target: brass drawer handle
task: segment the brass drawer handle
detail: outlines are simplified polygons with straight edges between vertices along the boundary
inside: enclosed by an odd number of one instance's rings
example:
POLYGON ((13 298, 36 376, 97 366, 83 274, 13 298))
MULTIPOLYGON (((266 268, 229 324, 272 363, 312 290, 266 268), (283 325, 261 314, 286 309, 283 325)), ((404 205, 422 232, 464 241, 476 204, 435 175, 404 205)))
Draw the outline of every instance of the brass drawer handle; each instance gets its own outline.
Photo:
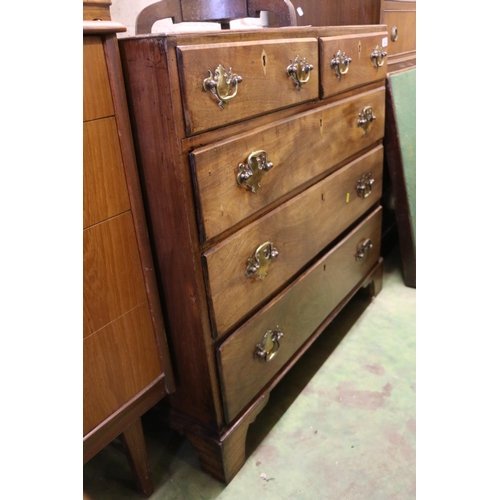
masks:
POLYGON ((288 76, 294 80, 297 90, 300 90, 302 85, 308 82, 311 72, 314 67, 312 64, 306 63, 306 58, 300 59, 299 55, 297 55, 294 61, 290 61, 290 65, 288 66, 286 71, 288 76))
POLYGON ((349 65, 352 61, 351 57, 346 57, 346 53, 339 50, 334 57, 331 62, 331 66, 335 71, 337 75, 338 80, 341 81, 341 76, 347 74, 349 69, 349 65))
POLYGON ((279 252, 274 246, 272 242, 265 242, 256 249, 252 257, 247 260, 247 266, 245 272, 245 276, 249 278, 254 277, 263 280, 267 275, 267 270, 272 260, 278 256, 279 252))
POLYGON ((261 343, 256 345, 255 351, 254 355, 262 360, 269 361, 275 357, 280 347, 279 341, 285 335, 277 325, 275 330, 267 330, 264 335, 261 343))
POLYGON ((224 67, 219 64, 213 75, 209 69, 209 76, 203 80, 203 90, 206 92, 210 91, 218 98, 218 104, 221 109, 224 109, 224 105, 226 104, 237 95, 238 83, 242 83, 242 77, 232 73, 232 67, 227 72, 224 67))
POLYGON ((273 163, 268 161, 266 150, 260 150, 251 153, 248 157, 246 163, 241 163, 237 166, 239 171, 236 177, 236 181, 238 185, 245 185, 255 194, 261 187, 260 182, 265 172, 267 172, 274 167, 273 163))
POLYGON ((373 248, 373 244, 369 238, 364 240, 358 244, 357 251, 355 256, 356 260, 360 260, 364 259, 367 255, 369 251, 369 250, 373 248))
POLYGON ((373 114, 373 110, 371 106, 368 106, 364 108, 363 109, 358 115, 357 125, 363 129, 365 134, 366 134, 367 131, 369 126, 376 118, 377 117, 373 114))
POLYGON ((393 26, 391 30, 391 39, 394 43, 397 40, 398 36, 398 30, 397 26, 393 26))
POLYGON ((357 184, 357 190, 358 196, 362 198, 366 198, 370 195, 372 191, 372 187, 375 181, 372 177, 372 173, 363 173, 357 184))
POLYGON ((378 68, 384 65, 384 60, 387 55, 387 53, 385 52, 377 45, 374 49, 371 55, 371 58, 374 64, 376 70, 378 71, 378 68))

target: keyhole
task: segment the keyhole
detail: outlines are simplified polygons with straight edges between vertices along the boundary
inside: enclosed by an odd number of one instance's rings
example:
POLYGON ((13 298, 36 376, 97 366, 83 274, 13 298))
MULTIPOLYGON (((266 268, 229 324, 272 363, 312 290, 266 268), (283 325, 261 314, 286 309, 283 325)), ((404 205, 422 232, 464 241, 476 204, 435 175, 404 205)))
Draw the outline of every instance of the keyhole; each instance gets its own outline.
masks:
POLYGON ((262 57, 263 65, 265 68, 266 64, 266 56, 264 55, 262 57))

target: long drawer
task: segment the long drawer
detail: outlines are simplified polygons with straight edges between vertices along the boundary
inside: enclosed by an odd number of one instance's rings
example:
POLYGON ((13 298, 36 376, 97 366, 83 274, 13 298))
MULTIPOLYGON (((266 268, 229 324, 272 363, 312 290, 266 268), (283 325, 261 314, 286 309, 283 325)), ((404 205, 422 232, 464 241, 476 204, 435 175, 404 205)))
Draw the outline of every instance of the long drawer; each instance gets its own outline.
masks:
POLYGON ((374 143, 383 137, 385 118, 385 86, 293 117, 195 150, 190 155, 194 180, 201 241, 205 241, 219 234, 293 190, 374 143), (358 124, 359 116, 366 107, 371 107, 374 118, 365 129, 358 124))
POLYGON ((376 202, 381 198, 382 189, 383 147, 378 146, 368 152, 256 221, 250 224, 203 254, 203 259, 207 280, 207 289, 212 312, 212 322, 215 336, 225 333, 240 319, 268 297, 301 269, 376 202))
POLYGON ((246 405, 272 378, 285 364, 327 317, 330 313, 359 282, 377 261, 380 250, 382 209, 380 206, 325 256, 235 332, 221 345, 218 352, 223 396, 227 421, 231 422, 246 405), (364 257, 357 256, 358 251, 367 240, 372 244, 372 248, 364 252, 364 257))
POLYGON ((177 51, 186 129, 188 135, 195 134, 278 109, 319 98, 319 88, 318 47, 316 38, 298 38, 274 40, 178 46, 177 51), (293 77, 294 73, 304 84, 296 85, 293 77), (294 65, 298 70, 294 72, 294 65))

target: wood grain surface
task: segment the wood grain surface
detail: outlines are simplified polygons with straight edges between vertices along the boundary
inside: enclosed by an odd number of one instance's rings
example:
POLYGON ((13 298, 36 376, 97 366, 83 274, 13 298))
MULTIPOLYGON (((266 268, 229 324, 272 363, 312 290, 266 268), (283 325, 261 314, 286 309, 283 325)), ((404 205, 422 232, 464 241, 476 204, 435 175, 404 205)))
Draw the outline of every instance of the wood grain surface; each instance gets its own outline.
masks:
POLYGON ((384 60, 383 66, 376 68, 371 56, 376 46, 387 53, 388 36, 387 32, 373 34, 351 35, 320 38, 320 62, 321 72, 320 81, 321 97, 325 98, 374 81, 384 80, 387 72, 387 56, 384 60), (332 60, 339 50, 352 60, 349 64, 347 73, 341 76, 340 80, 331 65, 332 60))
POLYGON ((114 117, 84 122, 83 127, 83 227, 85 228, 126 211, 130 209, 126 180, 124 171, 116 122, 114 117))
POLYGON ((86 121, 114 115, 114 109, 109 82, 107 69, 101 37, 97 36, 85 36, 83 39, 83 120, 86 121))
POLYGON ((84 421, 83 434, 85 435, 157 378, 162 373, 147 302, 143 303, 84 340, 83 349, 84 366, 83 381, 83 391, 84 421))
POLYGON ((187 135, 194 134, 295 104, 319 98, 319 86, 318 47, 316 38, 288 39, 253 42, 224 43, 198 46, 178 46, 178 51, 183 102, 187 135), (210 92, 205 92, 202 87, 203 80, 209 76, 209 71, 213 73, 220 63, 228 72, 231 67, 234 74, 239 75, 243 80, 238 84, 237 95, 227 103, 224 110, 219 107, 217 98, 210 92), (297 55, 313 65, 309 80, 298 91, 293 81, 287 74, 287 68, 297 55))
POLYGON ((207 272, 207 287, 212 306, 214 330, 221 336, 242 317, 267 298, 303 267, 319 252, 375 203, 381 197, 382 185, 383 148, 379 146, 334 173, 268 214, 249 225, 203 254, 207 272), (267 276, 263 281, 245 277, 246 262, 254 253, 257 247, 268 241, 272 242, 280 253, 270 264, 267 276), (361 174, 371 172, 375 181, 371 195, 364 199, 357 196, 356 187, 361 174))
POLYGON ((221 378, 227 419, 230 423, 249 401, 262 389, 350 291, 377 262, 380 251, 382 209, 379 207, 325 256, 294 282, 275 299, 263 308, 224 342, 219 349, 221 378), (278 325, 284 334, 275 357, 267 362, 255 356, 256 345, 262 342, 264 333, 277 327, 278 325), (371 240, 373 247, 364 259, 356 260, 356 251, 358 244, 366 238, 371 240))
POLYGON ((83 281, 84 323, 84 338, 110 323, 133 308, 147 300, 131 213, 127 212, 118 216, 84 230, 83 236, 84 272, 83 281))
POLYGON ((321 174, 382 138, 384 131, 385 87, 357 95, 264 127, 194 150, 190 156, 196 191, 202 241, 212 238, 321 174), (256 194, 235 182, 239 163, 245 163, 249 154, 259 150, 266 150, 269 161, 273 162, 273 168, 264 174, 260 188, 256 194), (357 125, 358 115, 365 106, 372 106, 376 118, 365 134, 357 125))

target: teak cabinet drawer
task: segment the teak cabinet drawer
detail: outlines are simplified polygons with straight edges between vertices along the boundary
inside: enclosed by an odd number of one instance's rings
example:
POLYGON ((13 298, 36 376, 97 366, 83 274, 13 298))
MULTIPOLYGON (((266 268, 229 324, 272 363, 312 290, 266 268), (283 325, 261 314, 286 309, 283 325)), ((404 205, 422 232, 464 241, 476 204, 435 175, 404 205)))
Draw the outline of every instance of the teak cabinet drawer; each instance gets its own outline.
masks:
POLYGON ((275 110, 318 98, 319 88, 318 48, 316 39, 312 38, 261 41, 253 42, 217 43, 208 45, 190 45, 177 47, 178 61, 185 121, 187 134, 192 135, 275 110), (291 68, 291 74, 297 74, 300 81, 308 81, 299 86, 294 83, 293 77, 287 74, 287 69, 295 64, 298 69, 295 73, 291 68), (306 65, 312 65, 313 69, 307 70, 303 63, 304 59, 306 65))
POLYGON ((360 34, 343 36, 325 37, 319 39, 320 49, 320 81, 321 97, 326 98, 356 87, 380 80, 384 80, 387 72, 387 56, 388 34, 384 32, 375 34, 360 34))
POLYGON ((83 121, 87 121, 114 115, 114 106, 109 82, 108 71, 101 39, 99 36, 84 36, 83 41, 83 121))
POLYGON ((343 231, 380 199, 382 191, 383 146, 378 146, 337 171, 263 217, 245 227, 203 254, 209 301, 212 311, 212 322, 215 335, 222 335, 246 314, 268 297, 301 269, 343 231), (256 261, 260 262, 257 270, 256 261))
POLYGON ((131 211, 122 214, 90 227, 83 231, 83 263, 84 267, 83 286, 83 308, 84 322, 83 331, 85 338, 148 299, 143 277, 138 246, 131 211))
POLYGON ((121 152, 118 132, 115 117, 109 117, 83 123, 83 227, 85 228, 126 211, 130 209, 130 204, 121 152))
POLYGON ((377 261, 380 249, 382 214, 380 206, 325 256, 228 338, 221 346, 218 353, 225 414, 228 422, 232 421, 238 414, 287 362, 300 347, 321 324, 329 314, 360 281, 377 261), (357 255, 362 245, 368 241, 373 246, 364 253, 364 257, 357 255), (276 335, 279 331, 284 335, 280 338, 276 335))
POLYGON ((83 348, 83 369, 84 427, 83 431, 85 435, 156 379, 162 372, 156 344, 152 321, 147 300, 141 304, 102 328, 91 336, 84 339, 83 348))
POLYGON ((241 135, 194 150, 190 155, 190 159, 194 182, 201 241, 208 240, 231 227, 358 152, 368 147, 383 137, 385 116, 385 86, 295 116, 241 135), (365 129, 358 125, 359 116, 367 106, 371 108, 375 118, 365 129))

